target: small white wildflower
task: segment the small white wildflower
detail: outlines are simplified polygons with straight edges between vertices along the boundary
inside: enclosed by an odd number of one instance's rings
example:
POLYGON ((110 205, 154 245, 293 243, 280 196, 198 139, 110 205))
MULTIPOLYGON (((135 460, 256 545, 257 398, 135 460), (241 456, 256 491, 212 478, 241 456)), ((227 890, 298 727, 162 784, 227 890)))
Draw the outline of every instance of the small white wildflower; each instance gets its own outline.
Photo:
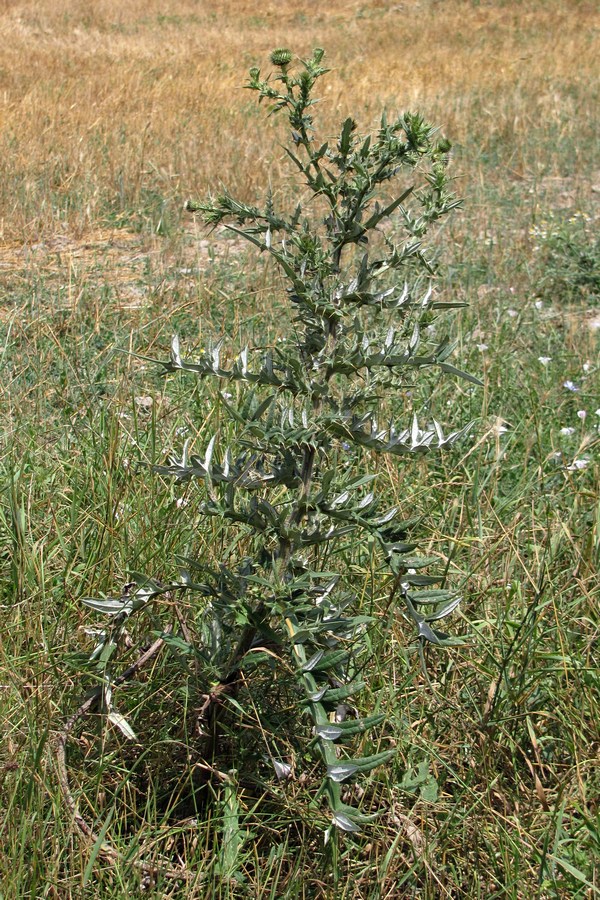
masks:
POLYGON ((585 374, 589 373, 592 367, 590 362, 586 361, 583 365, 582 367, 585 374))
POLYGON ((518 311, 514 309, 510 308, 511 309, 507 309, 507 315, 512 318, 517 317, 518 315, 518 311))
POLYGON ((582 420, 583 421, 585 421, 587 414, 586 410, 578 410, 577 413, 578 418, 582 420))
POLYGON ((567 471, 576 471, 584 469, 588 466, 590 461, 588 457, 574 460, 572 464, 567 467, 567 471))
POLYGON ((568 390, 572 392, 579 392, 579 388, 573 381, 569 380, 568 380, 563 383, 563 387, 568 390))
POLYGON ((189 499, 181 497, 176 499, 176 507, 179 509, 184 507, 188 505, 189 503, 189 499))
POLYGON ((535 301, 534 305, 537 310, 541 310, 543 307, 543 302, 542 300, 539 300, 535 301))
POLYGON ((481 352, 484 352, 488 350, 489 349, 487 344, 483 343, 481 343, 477 345, 477 349, 481 352))
POLYGON ((515 288, 511 286, 510 288, 509 286, 509 292, 512 294, 516 293, 515 292, 515 288))
POLYGON ((595 415, 600 417, 600 408, 595 411, 595 415))
POLYGON ((541 356, 537 358, 539 359, 538 360, 542 365, 547 366, 549 362, 550 362, 552 358, 547 356, 541 356))
POLYGON ((560 429, 561 436, 562 435, 569 436, 575 433, 576 429, 573 427, 564 427, 560 429))
POLYGON ((224 399, 230 399, 232 398, 232 394, 228 392, 222 392, 222 395, 224 399))

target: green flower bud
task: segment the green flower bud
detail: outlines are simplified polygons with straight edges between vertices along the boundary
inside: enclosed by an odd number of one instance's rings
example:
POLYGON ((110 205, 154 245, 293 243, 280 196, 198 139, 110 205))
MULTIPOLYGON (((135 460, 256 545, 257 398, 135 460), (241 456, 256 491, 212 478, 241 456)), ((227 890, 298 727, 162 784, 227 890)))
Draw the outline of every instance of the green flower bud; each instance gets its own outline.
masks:
POLYGON ((436 148, 439 153, 447 153, 452 149, 452 144, 450 140, 446 138, 441 138, 438 143, 436 148))
POLYGON ((285 48, 278 48, 273 50, 270 56, 270 60, 272 64, 282 68, 286 67, 292 61, 292 55, 291 51, 285 48))

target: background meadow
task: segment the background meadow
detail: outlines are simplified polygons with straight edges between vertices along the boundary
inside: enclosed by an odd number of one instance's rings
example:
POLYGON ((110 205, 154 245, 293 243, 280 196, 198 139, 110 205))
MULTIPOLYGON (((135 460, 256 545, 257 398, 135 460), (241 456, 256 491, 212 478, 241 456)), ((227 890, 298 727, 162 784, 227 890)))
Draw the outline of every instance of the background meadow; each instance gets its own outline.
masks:
MULTIPOLYGON (((599 26, 596 3, 573 0, 423 0, 314 3, 177 0, 40 0, 29 2, 0 1, 0 480, 0 898, 101 898, 137 896, 299 898, 586 898, 600 895, 599 620, 600 497, 598 489, 600 284, 599 26), (90 723, 70 746, 70 771, 80 811, 125 856, 143 845, 145 856, 188 868, 188 883, 166 878, 145 887, 125 857, 110 865, 98 845, 81 839, 61 797, 52 751, 53 736, 93 682, 85 668, 101 618, 83 607, 81 596, 119 593, 132 570, 170 581, 180 553, 218 561, 224 536, 194 515, 198 496, 138 465, 161 462, 188 437, 199 453, 223 416, 207 386, 160 374, 135 354, 165 359, 174 330, 191 355, 210 337, 224 333, 231 347, 274 342, 286 325, 285 299, 271 265, 220 231, 208 235, 183 205, 225 184, 233 195, 255 203, 270 185, 282 207, 297 189, 279 143, 285 136, 242 87, 251 65, 267 69, 270 49, 285 45, 301 56, 322 45, 330 68, 318 124, 325 137, 350 113, 364 129, 377 125, 382 110, 418 109, 454 142, 452 169, 464 206, 436 234, 440 295, 469 302, 451 321, 456 364, 484 379, 483 389, 446 379, 429 394, 391 398, 394 416, 408 418, 422 402, 448 427, 476 420, 472 438, 444 457, 381 465, 380 480, 408 517, 418 516, 422 551, 435 555, 464 600, 451 625, 467 639, 463 647, 428 654, 426 682, 408 625, 388 605, 389 585, 372 577, 370 555, 359 548, 352 560, 360 603, 376 618, 371 638, 376 662, 368 702, 392 711, 385 732, 398 748, 396 761, 371 775, 363 804, 381 815, 366 835, 344 840, 334 865, 323 849, 323 820, 307 805, 314 772, 281 786, 264 769, 262 750, 273 736, 261 733, 251 695, 240 705, 226 765, 240 770, 239 792, 216 786, 206 815, 197 817, 189 777, 193 740, 186 724, 192 672, 179 658, 161 654, 152 675, 123 689, 123 700, 144 749, 90 723)), ((176 617, 166 603, 133 630, 131 657, 176 617)), ((193 628, 192 596, 180 606, 193 628)))

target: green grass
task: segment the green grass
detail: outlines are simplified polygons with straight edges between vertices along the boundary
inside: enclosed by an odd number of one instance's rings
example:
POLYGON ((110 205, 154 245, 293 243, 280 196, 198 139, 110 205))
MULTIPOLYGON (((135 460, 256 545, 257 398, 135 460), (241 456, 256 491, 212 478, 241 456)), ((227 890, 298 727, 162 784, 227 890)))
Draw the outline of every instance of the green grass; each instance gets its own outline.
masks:
MULTIPOLYGON (((488 147, 480 160, 481 186, 471 180, 465 210, 439 235, 443 291, 470 302, 451 325, 461 366, 484 377, 482 390, 446 380, 426 395, 399 398, 395 414, 406 417, 424 401, 444 424, 477 420, 472 440, 449 455, 406 464, 380 463, 380 480, 408 517, 419 515, 423 549, 437 554, 465 598, 452 626, 467 638, 463 648, 427 653, 425 678, 410 628, 388 604, 389 583, 376 576, 368 547, 349 550, 348 561, 362 605, 376 617, 370 640, 375 657, 364 706, 390 711, 378 748, 397 747, 395 763, 370 775, 357 802, 380 815, 370 831, 323 847, 326 812, 309 806, 319 775, 299 753, 286 678, 265 662, 225 715, 226 737, 215 760, 201 760, 197 747, 197 708, 206 686, 182 653, 162 653, 140 677, 114 693, 118 709, 129 719, 140 741, 129 742, 91 716, 68 745, 69 772, 80 812, 122 855, 109 863, 98 845, 79 836, 61 795, 52 750, 55 734, 95 681, 86 663, 100 618, 82 607, 82 596, 118 593, 134 570, 168 581, 175 574, 177 555, 194 555, 213 563, 227 554, 226 534, 196 516, 198 493, 153 476, 148 467, 190 436, 200 450, 218 426, 227 427, 208 387, 178 378, 165 379, 133 354, 164 357, 174 329, 190 347, 223 330, 234 345, 272 341, 282 326, 281 301, 269 267, 219 236, 201 255, 175 215, 164 218, 159 196, 145 196, 126 222, 140 231, 128 249, 111 257, 29 253, 3 278, 0 470, 0 605, 0 898, 120 898, 126 895, 183 898, 590 898, 600 895, 599 585, 600 523, 598 456, 600 389, 596 300, 580 292, 540 291, 541 271, 530 230, 544 217, 582 210, 598 219, 598 197, 586 172, 560 180, 495 178, 498 145, 488 147), (188 884, 160 877, 148 885, 128 861, 140 847, 146 860, 187 869, 188 884), (295 778, 280 783, 273 777, 270 756, 295 760, 295 778), (217 775, 206 785, 205 765, 213 765, 217 775)), ((174 603, 194 635, 202 612, 191 596, 155 605, 146 619, 132 623, 129 662, 169 624, 179 626, 174 603)), ((540 132, 526 152, 568 169, 578 151, 540 132)), ((563 279, 573 271, 554 257, 563 279)))
MULTIPOLYGON (((334 858, 322 844, 325 815, 308 807, 313 771, 286 785, 274 781, 264 759, 297 753, 286 712, 285 683, 267 668, 229 714, 231 734, 215 766, 223 775, 235 767, 238 793, 225 778, 198 789, 192 710, 203 688, 184 659, 162 654, 152 673, 118 692, 118 707, 128 716, 141 742, 134 747, 91 720, 69 748, 69 764, 81 812, 125 854, 143 844, 147 858, 184 859, 194 879, 189 886, 159 882, 149 896, 405 897, 587 897, 597 894, 599 827, 597 608, 600 535, 597 459, 598 356, 586 307, 537 301, 522 225, 530 211, 511 203, 490 208, 490 232, 506 241, 472 240, 455 257, 452 231, 442 237, 448 287, 469 295, 472 305, 453 322, 462 365, 486 377, 482 391, 447 382, 434 389, 428 403, 444 421, 478 420, 473 440, 451 455, 381 470, 397 503, 422 517, 423 538, 446 562, 450 583, 462 586, 465 648, 427 655, 428 686, 407 626, 387 604, 387 584, 372 579, 369 552, 353 553, 351 563, 366 608, 377 616, 372 638, 376 666, 367 705, 392 711, 380 745, 398 747, 396 763, 371 775, 361 803, 381 815, 367 836, 342 840, 334 858)), ((84 662, 94 643, 83 629, 101 624, 79 604, 83 595, 116 592, 134 569, 169 580, 178 554, 217 559, 225 549, 218 527, 197 522, 194 491, 162 481, 141 464, 164 459, 166 449, 181 447, 184 431, 202 447, 219 416, 206 389, 180 379, 162 380, 152 368, 121 350, 161 356, 174 326, 193 344, 224 320, 231 333, 256 328, 242 319, 269 301, 269 274, 240 254, 210 263, 206 272, 178 277, 164 260, 153 270, 150 255, 140 263, 141 306, 122 310, 99 271, 82 273, 68 288, 77 303, 65 304, 63 275, 24 269, 13 312, 5 318, 2 543, 4 629, 1 637, 2 797, 0 882, 4 897, 115 897, 138 890, 139 876, 124 862, 108 866, 94 846, 80 840, 60 796, 51 752, 52 736, 92 683, 84 662)), ((137 646, 176 619, 166 603, 132 630, 137 646)), ((180 603, 192 632, 199 612, 190 596, 180 603)), ((266 309, 267 334, 276 334, 276 315, 266 309)))

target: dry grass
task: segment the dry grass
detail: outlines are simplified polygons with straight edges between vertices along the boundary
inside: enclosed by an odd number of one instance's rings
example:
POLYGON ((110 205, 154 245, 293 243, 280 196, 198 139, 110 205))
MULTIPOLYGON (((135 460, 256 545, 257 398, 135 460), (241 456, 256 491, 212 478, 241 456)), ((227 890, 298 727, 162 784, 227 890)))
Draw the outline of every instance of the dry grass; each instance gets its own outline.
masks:
POLYGON ((517 3, 476 3, 465 0, 388 2, 333 2, 301 10, 292 2, 224 2, 217 5, 191 0, 105 0, 93 4, 64 0, 37 0, 33 2, 3 2, 0 17, 1 61, 0 236, 27 243, 64 228, 81 235, 109 217, 124 225, 134 209, 202 194, 221 180, 237 192, 253 197, 268 176, 277 184, 283 176, 277 159, 261 156, 258 137, 260 117, 240 87, 241 71, 265 60, 271 47, 286 44, 302 55, 315 45, 325 46, 334 74, 329 78, 323 125, 335 124, 350 110, 370 121, 384 105, 392 109, 418 107, 446 129, 462 150, 461 166, 471 181, 477 178, 481 158, 501 148, 501 178, 570 174, 560 171, 559 154, 537 158, 530 137, 538 130, 555 131, 557 143, 574 140, 573 171, 584 174, 588 163, 583 150, 595 128, 591 109, 582 107, 582 98, 597 95, 598 15, 595 3, 533 0, 517 3))

